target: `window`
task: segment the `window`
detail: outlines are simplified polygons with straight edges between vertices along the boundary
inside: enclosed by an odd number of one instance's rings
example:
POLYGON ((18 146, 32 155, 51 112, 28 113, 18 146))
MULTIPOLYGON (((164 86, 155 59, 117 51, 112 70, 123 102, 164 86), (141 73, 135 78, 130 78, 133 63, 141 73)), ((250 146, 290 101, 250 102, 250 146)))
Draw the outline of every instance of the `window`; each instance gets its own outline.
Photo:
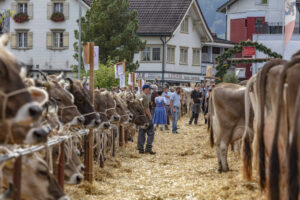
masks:
POLYGON ((144 61, 150 61, 150 54, 151 56, 150 51, 150 47, 146 47, 142 52, 142 56, 141 60, 144 61))
POLYGON ((27 32, 19 32, 18 35, 18 48, 27 48, 28 46, 28 41, 27 32))
POLYGON ((19 13, 27 13, 27 3, 19 3, 18 5, 18 9, 19 13))
POLYGON ((202 49, 202 53, 208 53, 208 46, 203 46, 202 49))
POLYGON ((63 3, 54 3, 54 13, 63 13, 63 3))
POLYGON ((167 49, 167 62, 170 63, 174 64, 175 62, 175 47, 171 47, 170 45, 167 49))
POLYGON ((188 33, 189 31, 189 19, 187 16, 183 21, 181 25, 181 32, 184 33, 188 33))
POLYGON ((53 32, 53 47, 58 48, 62 48, 63 46, 63 32, 53 32))
POLYGON ((268 4, 268 0, 256 0, 256 4, 268 4))
POLYGON ((160 61, 161 51, 160 53, 161 49, 162 48, 157 47, 153 47, 155 48, 152 48, 152 61, 160 61))
POLYGON ((180 48, 180 64, 188 64, 188 48, 180 48))
POLYGON ((193 65, 200 65, 200 49, 193 49, 193 65))
POLYGON ((218 47, 213 47, 213 54, 220 54, 220 48, 218 47))

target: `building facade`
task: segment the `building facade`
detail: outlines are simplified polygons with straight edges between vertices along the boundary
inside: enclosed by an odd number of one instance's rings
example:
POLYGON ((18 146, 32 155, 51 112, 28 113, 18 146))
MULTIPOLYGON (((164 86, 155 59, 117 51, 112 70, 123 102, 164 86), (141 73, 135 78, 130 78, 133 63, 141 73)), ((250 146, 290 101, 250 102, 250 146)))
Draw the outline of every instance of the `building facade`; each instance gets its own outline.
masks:
MULTIPOLYGON (((19 61, 31 67, 33 71, 38 70, 44 71, 51 74, 63 71, 70 74, 72 70, 71 65, 77 65, 77 61, 73 58, 74 52, 73 44, 76 42, 74 31, 79 29, 77 22, 79 14, 78 15, 79 6, 77 0, 11 0, 4 0, 0 2, 1 11, 12 10, 14 14, 9 20, 10 48, 11 52, 17 57, 19 61)), ((84 15, 89 7, 88 2, 84 1, 81 3, 82 9, 82 14, 84 15)))
POLYGON ((134 56, 134 62, 138 61, 140 65, 137 71, 139 78, 144 78, 148 80, 154 80, 156 77, 164 82, 199 82, 204 79, 206 72, 206 66, 209 65, 213 66, 215 56, 223 52, 225 48, 229 48, 234 46, 226 41, 219 42, 210 31, 203 16, 198 3, 196 0, 167 0, 163 1, 157 0, 129 0, 131 9, 135 9, 138 12, 139 26, 138 34, 143 41, 146 41, 146 47, 143 51, 137 52, 134 56))
MULTIPOLYGON (((284 1, 280 0, 229 0, 216 11, 226 14, 227 21, 226 38, 231 41, 237 42, 249 40, 256 41, 265 45, 278 53, 283 55, 288 60, 295 52, 299 50, 299 44, 300 22, 300 17, 299 13, 300 9, 300 0, 296 0, 297 4, 296 22, 293 36, 291 41, 288 46, 284 48, 283 42, 284 8, 284 1)), ((247 79, 257 72, 257 69, 263 66, 263 64, 254 64, 253 66, 249 65, 238 65, 239 68, 246 67, 246 75, 247 79)), ((267 56, 258 51, 256 57, 262 58, 267 56)))

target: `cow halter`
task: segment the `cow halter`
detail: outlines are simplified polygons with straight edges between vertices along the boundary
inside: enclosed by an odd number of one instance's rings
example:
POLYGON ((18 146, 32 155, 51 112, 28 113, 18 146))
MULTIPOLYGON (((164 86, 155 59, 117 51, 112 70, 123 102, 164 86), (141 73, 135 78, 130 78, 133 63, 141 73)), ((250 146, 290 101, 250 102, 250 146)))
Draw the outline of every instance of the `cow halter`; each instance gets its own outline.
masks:
POLYGON ((0 91, 0 96, 2 96, 4 98, 2 106, 2 122, 5 122, 6 120, 6 111, 8 99, 10 97, 15 96, 22 93, 28 92, 28 89, 27 88, 23 88, 23 89, 16 90, 12 92, 8 93, 3 93, 5 92, 0 91))
POLYGON ((77 106, 73 105, 71 106, 67 106, 59 107, 60 111, 61 111, 59 116, 63 122, 63 114, 64 110, 70 109, 74 108, 72 109, 77 109, 77 106))
POLYGON ((105 114, 107 114, 107 112, 111 110, 115 110, 116 112, 116 101, 114 99, 114 106, 110 108, 106 109, 105 110, 105 114))
POLYGON ((5 142, 3 143, 7 144, 10 140, 14 145, 15 142, 12 133, 12 122, 7 122, 6 119, 6 112, 8 100, 9 97, 15 96, 19 94, 28 92, 28 90, 27 88, 23 88, 23 89, 16 90, 12 92, 8 93, 3 93, 5 92, 0 91, 0 96, 2 96, 4 98, 2 106, 2 122, 4 126, 7 126, 8 130, 8 134, 6 135, 5 142))

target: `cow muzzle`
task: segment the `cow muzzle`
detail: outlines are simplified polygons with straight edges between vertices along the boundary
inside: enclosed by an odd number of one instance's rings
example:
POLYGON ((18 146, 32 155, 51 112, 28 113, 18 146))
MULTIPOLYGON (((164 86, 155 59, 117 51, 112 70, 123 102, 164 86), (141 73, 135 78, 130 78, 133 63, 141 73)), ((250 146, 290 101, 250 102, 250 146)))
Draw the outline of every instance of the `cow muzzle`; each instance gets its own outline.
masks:
POLYGON ((43 143, 47 141, 47 138, 51 130, 48 126, 42 126, 44 127, 36 128, 32 128, 28 133, 25 139, 24 144, 32 144, 43 143))
POLYGON ((38 120, 41 115, 43 110, 41 106, 36 102, 30 102, 32 103, 28 103, 22 106, 18 111, 15 118, 14 117, 13 122, 21 124, 26 125, 32 122, 38 120))
POLYGON ((69 181, 66 181, 67 184, 73 185, 80 184, 83 179, 83 175, 80 173, 76 173, 74 174, 70 177, 69 181))
POLYGON ((71 199, 67 196, 62 196, 64 197, 61 197, 57 200, 69 200, 71 199))

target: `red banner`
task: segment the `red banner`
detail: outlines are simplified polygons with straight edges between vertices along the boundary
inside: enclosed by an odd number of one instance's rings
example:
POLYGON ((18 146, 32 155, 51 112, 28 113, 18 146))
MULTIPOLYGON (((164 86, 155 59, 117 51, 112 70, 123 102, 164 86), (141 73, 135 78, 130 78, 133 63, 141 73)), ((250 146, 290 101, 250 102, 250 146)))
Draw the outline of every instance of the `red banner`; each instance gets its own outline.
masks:
POLYGON ((255 54, 256 50, 255 47, 243 47, 243 57, 250 56, 256 55, 255 54))

